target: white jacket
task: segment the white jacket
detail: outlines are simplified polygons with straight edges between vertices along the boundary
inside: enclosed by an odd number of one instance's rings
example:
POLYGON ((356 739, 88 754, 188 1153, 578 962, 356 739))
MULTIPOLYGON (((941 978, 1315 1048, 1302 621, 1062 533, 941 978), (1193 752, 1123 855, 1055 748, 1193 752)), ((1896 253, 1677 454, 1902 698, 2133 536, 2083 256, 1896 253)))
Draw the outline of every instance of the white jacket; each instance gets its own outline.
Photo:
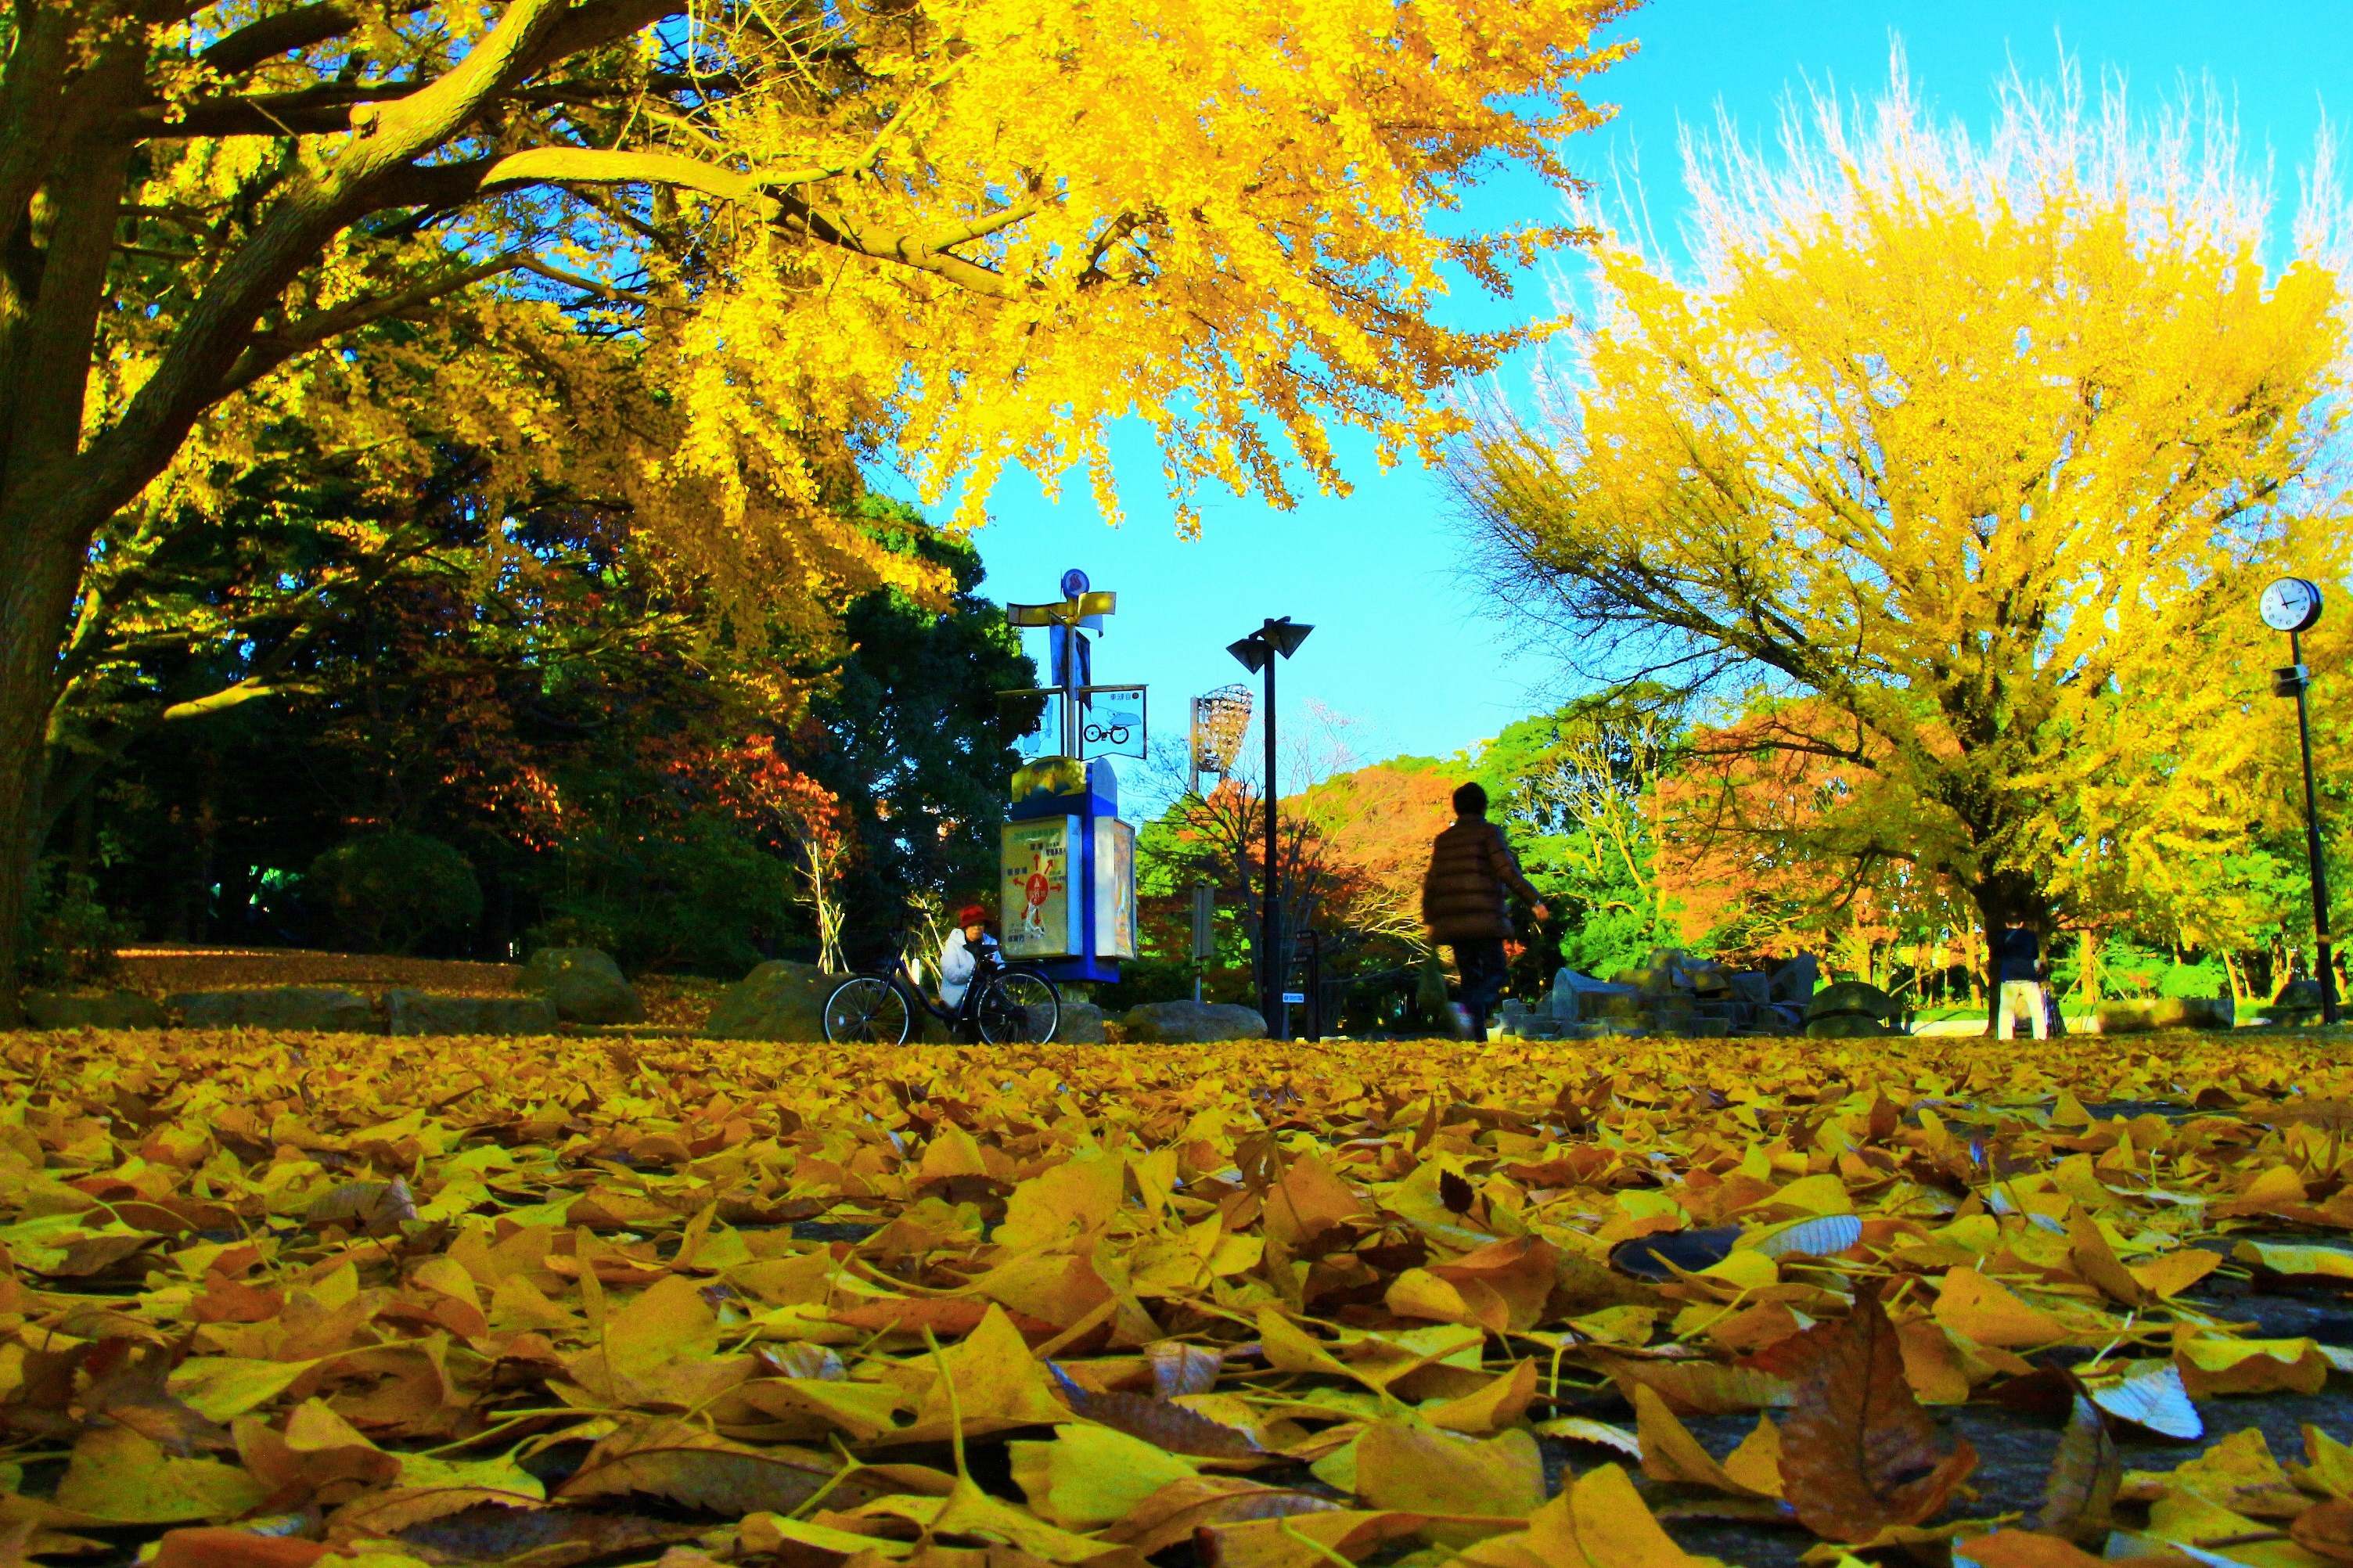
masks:
MULTIPOLYGON (((939 959, 940 999, 943 1005, 953 1008, 960 1005, 976 971, 976 960, 975 949, 968 943, 964 931, 960 928, 952 932, 944 943, 939 959)), ((995 945, 985 934, 981 945, 984 949, 995 945)))

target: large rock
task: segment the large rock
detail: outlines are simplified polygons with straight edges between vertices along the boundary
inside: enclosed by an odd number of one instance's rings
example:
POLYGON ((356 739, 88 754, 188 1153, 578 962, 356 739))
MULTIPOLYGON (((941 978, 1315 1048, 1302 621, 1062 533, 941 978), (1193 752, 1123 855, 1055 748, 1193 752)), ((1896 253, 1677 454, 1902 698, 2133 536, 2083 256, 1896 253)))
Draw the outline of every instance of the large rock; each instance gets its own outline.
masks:
POLYGON ((145 1029, 164 1027, 167 1020, 162 1005, 146 995, 124 990, 97 994, 81 994, 34 992, 23 997, 27 1022, 36 1029, 65 1029, 85 1027, 99 1029, 145 1029))
POLYGON ((2096 1031, 2103 1035, 2132 1033, 2171 1028, 2228 1028, 2235 1026, 2234 1006, 2231 998, 2162 997, 2152 1000, 2103 1001, 2095 1007, 2096 1031))
POLYGON ((1630 998, 1636 994, 1633 987, 1609 984, 1565 967, 1556 972, 1546 1005, 1553 1017, 1565 1023, 1607 1016, 1602 1000, 1612 997, 1630 998))
POLYGON ((723 992, 702 1033, 711 1037, 762 1039, 809 1042, 824 1040, 823 1010, 828 998, 844 976, 828 974, 815 964, 774 960, 758 965, 743 980, 723 992))
POLYGON ((1180 1000, 1140 1005, 1129 1010, 1123 1020, 1128 1041, 1140 1043, 1204 1043, 1267 1037, 1264 1019, 1256 1010, 1236 1005, 1180 1000))
POLYGON ((1779 968, 1772 972, 1768 980, 1768 1000, 1777 1003, 1809 1003, 1815 994, 1819 979, 1819 963, 1810 952, 1799 952, 1779 968))
POLYGON ((2226 994, 2213 997, 2160 997, 2152 1004, 2152 1018, 2158 1027, 2233 1028, 2236 1022, 2236 1007, 2233 998, 2226 994))
POLYGON ((338 1032, 383 1033, 383 1028, 365 995, 338 987, 281 986, 275 987, 181 993, 165 997, 164 1007, 191 1027, 242 1027, 338 1032))
POLYGON ((1810 1016, 1805 1026, 1805 1036, 1810 1038, 1855 1038, 1885 1037, 1900 1033, 1869 1015, 1856 1012, 1837 1012, 1810 1016))
POLYGON ((550 998, 540 995, 485 995, 437 994, 396 987, 385 993, 390 1034, 397 1036, 523 1036, 554 1034, 558 1021, 558 1008, 550 998))
POLYGON ((611 957, 593 948, 543 948, 531 954, 519 984, 522 990, 545 995, 553 1002, 558 1016, 565 1021, 598 1025, 641 1023, 647 1016, 640 999, 611 957))
POLYGON ((1880 1019, 1888 1018, 1896 1009, 1896 1005, 1885 992, 1867 983, 1859 981, 1841 981, 1815 992, 1808 1006, 1808 1017, 1812 1018, 1839 1014, 1860 1014, 1880 1019))
POLYGON ((1102 1044, 1106 1042, 1105 1021, 1102 1008, 1094 1003, 1067 998, 1061 1001, 1053 1044, 1102 1044))
POLYGON ((2266 1008, 2266 1014, 2274 1022, 2298 1023, 2316 1020, 2322 1009, 2323 999, 2320 983, 2316 977, 2290 980, 2281 987, 2266 1008))

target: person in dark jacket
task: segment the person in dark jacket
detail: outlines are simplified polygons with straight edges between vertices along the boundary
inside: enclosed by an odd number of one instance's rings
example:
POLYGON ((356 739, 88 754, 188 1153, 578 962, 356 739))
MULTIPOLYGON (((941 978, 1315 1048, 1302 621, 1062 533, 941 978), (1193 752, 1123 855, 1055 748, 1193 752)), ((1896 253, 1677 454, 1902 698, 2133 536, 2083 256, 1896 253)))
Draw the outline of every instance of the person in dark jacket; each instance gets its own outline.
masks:
POLYGON ((1486 819, 1488 799, 1482 787, 1473 781, 1458 788, 1451 796, 1457 820, 1437 837, 1423 887, 1422 913, 1435 942, 1450 945, 1460 974, 1461 1001, 1454 1009, 1458 1028, 1475 1040, 1486 1038, 1487 1016, 1500 997, 1506 973, 1504 942, 1515 933, 1504 901, 1507 889, 1528 901, 1536 921, 1549 914, 1535 889, 1526 880, 1501 830, 1486 819))
POLYGON ((1991 952, 1997 964, 1999 996, 1996 1038, 2012 1039, 2017 1017, 2023 1016, 2031 1021, 2032 1037, 2040 1041, 2048 1037, 2048 1019, 2041 975, 2039 942, 2033 931, 2023 924, 2010 923, 1996 933, 1991 952))

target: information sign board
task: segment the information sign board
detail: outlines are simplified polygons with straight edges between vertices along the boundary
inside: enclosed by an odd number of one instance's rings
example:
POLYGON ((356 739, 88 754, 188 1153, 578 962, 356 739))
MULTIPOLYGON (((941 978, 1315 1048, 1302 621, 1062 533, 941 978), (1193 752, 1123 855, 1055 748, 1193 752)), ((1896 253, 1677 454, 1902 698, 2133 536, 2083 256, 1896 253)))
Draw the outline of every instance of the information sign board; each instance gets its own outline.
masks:
POLYGON ((1134 958, 1138 950, 1134 863, 1134 830, 1132 825, 1116 818, 1099 816, 1092 819, 1094 835, 1092 864, 1094 878, 1095 955, 1099 958, 1134 958))
POLYGON ((1001 864, 1002 947, 1008 957, 1025 959, 1066 957, 1082 952, 1081 901, 1071 885, 1071 872, 1076 861, 1081 818, 1073 815, 1009 822, 1003 828, 1001 864))

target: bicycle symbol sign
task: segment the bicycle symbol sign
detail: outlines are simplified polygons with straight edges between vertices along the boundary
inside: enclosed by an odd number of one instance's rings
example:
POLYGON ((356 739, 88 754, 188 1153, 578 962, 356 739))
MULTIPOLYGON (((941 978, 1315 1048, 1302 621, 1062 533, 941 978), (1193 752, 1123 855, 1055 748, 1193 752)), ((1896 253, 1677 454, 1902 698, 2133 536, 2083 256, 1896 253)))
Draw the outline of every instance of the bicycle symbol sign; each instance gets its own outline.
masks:
POLYGON ((1078 735, 1083 755, 1144 756, 1146 733, 1145 689, 1140 686, 1083 688, 1078 695, 1082 706, 1078 735))

